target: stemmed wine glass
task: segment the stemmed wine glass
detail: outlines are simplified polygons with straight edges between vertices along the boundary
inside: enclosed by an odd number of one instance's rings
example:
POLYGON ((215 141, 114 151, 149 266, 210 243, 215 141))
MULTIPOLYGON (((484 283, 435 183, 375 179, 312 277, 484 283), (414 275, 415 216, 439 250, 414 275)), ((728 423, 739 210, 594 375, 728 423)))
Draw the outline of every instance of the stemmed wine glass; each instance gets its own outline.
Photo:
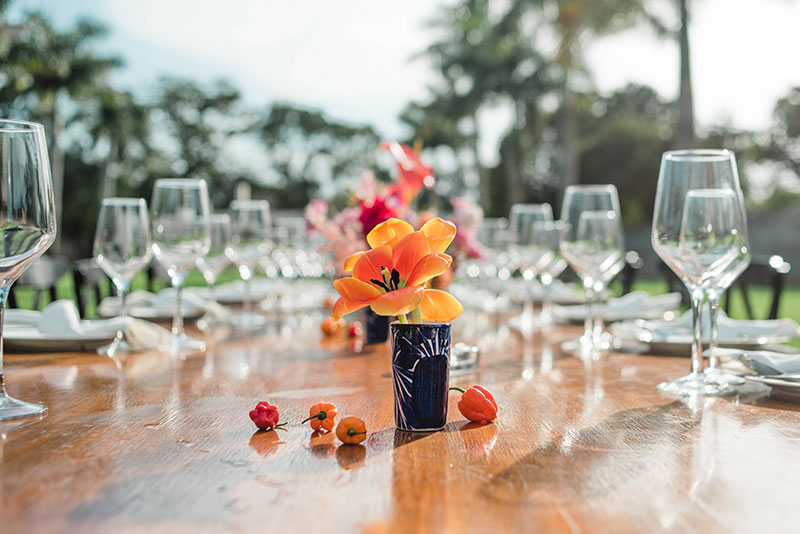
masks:
POLYGON ((568 186, 566 190, 561 211, 563 224, 561 234, 560 249, 564 257, 582 280, 586 296, 587 310, 584 333, 575 346, 568 344, 566 348, 579 351, 582 355, 596 357, 600 352, 613 346, 610 337, 604 333, 600 310, 600 306, 606 286, 624 268, 624 242, 617 189, 612 184, 568 186))
POLYGON ((537 254, 541 261, 538 267, 539 275, 543 288, 542 310, 540 316, 540 324, 544 326, 553 323, 552 306, 552 284, 567 267, 567 262, 561 253, 559 245, 565 222, 560 221, 542 221, 534 223, 532 227, 532 246, 542 251, 537 254))
POLYGON ((181 296, 186 277, 198 258, 207 253, 210 247, 209 214, 209 198, 205 180, 174 179, 160 179, 155 182, 151 207, 151 219, 154 256, 166 271, 176 292, 176 305, 172 324, 173 342, 173 351, 205 350, 205 342, 189 337, 184 330, 181 296))
POLYGON ((252 312, 253 303, 251 281, 261 258, 267 254, 269 246, 271 219, 269 203, 265 200, 238 200, 232 202, 230 206, 230 213, 233 231, 233 237, 230 258, 233 263, 237 265, 239 273, 245 284, 243 299, 243 306, 244 312, 238 317, 242 327, 251 328, 264 324, 264 316, 257 315, 252 312))
POLYGON ((230 259, 232 243, 232 228, 230 216, 224 213, 216 213, 209 216, 210 244, 209 250, 205 255, 198 258, 196 263, 210 289, 212 300, 216 302, 216 284, 221 273, 230 263, 230 259))
POLYGON ((2 361, 2 328, 5 305, 12 284, 27 268, 31 263, 48 249, 56 237, 56 215, 44 127, 40 124, 30 122, 0 119, 0 235, 3 239, 3 254, 0 260, 0 420, 14 419, 44 413, 48 407, 15 399, 6 394, 2 361))
POLYGON ((727 150, 687 150, 667 152, 662 156, 657 189, 651 239, 655 252, 682 280, 691 295, 693 319, 692 362, 691 372, 686 376, 658 385, 660 391, 676 395, 694 395, 698 394, 719 395, 731 393, 732 389, 728 384, 715 382, 703 373, 701 313, 703 302, 709 293, 712 283, 716 283, 716 293, 721 293, 724 273, 731 272, 731 265, 747 251, 748 243, 745 212, 734 154, 727 150))
MULTIPOLYGON (((93 252, 98 265, 111 279, 117 290, 120 300, 120 316, 127 319, 127 297, 132 279, 136 273, 150 262, 152 255, 152 247, 147 204, 143 198, 105 198, 102 202, 95 235, 93 252)), ((100 348, 99 352, 111 356, 132 351, 126 337, 124 326, 110 345, 100 348)))
MULTIPOLYGON (((534 223, 554 220, 550 204, 515 204, 511 206, 509 221, 512 243, 512 249, 515 255, 515 259, 525 280, 535 281, 539 273, 539 266, 543 263, 540 253, 548 254, 550 252, 534 246, 533 241, 534 237, 533 228, 534 223)), ((533 291, 529 290, 526 294, 522 313, 519 317, 519 324, 523 331, 528 332, 533 325, 533 291)))

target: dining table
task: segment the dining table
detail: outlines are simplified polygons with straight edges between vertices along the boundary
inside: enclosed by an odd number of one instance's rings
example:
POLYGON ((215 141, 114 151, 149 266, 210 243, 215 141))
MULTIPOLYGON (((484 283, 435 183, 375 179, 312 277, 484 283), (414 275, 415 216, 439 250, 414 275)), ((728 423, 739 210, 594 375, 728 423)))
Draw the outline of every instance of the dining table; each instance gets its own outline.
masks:
POLYGON ((86 532, 200 533, 239 532, 360 532, 364 533, 491 532, 790 532, 800 528, 800 406, 762 390, 726 397, 673 398, 657 392, 656 384, 687 373, 689 357, 611 352, 586 360, 560 350, 561 342, 581 335, 580 326, 552 326, 522 333, 496 319, 490 337, 481 344, 479 367, 450 374, 450 386, 484 385, 500 405, 496 421, 486 424, 470 422, 458 411, 459 393, 450 392, 447 425, 437 432, 407 432, 395 429, 389 343, 367 344, 344 333, 327 337, 320 332, 321 313, 270 318, 262 332, 238 336, 223 328, 194 333, 206 336, 207 351, 186 354, 152 351, 111 358, 90 352, 6 353, 4 378, 10 395, 50 407, 42 417, 0 422, 0 531, 7 533, 86 532), (334 402, 340 414, 360 416, 367 426, 366 439, 359 445, 341 444, 333 433, 313 431, 305 420, 313 403, 334 402), (276 430, 259 431, 247 415, 260 400, 275 403, 286 426, 276 430))

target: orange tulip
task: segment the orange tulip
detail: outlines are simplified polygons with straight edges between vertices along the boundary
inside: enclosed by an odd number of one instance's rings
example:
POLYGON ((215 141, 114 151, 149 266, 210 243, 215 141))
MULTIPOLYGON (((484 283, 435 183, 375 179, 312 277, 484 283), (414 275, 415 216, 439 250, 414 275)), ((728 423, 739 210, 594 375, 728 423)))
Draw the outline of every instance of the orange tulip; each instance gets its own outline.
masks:
POLYGON ((402 316, 418 308, 423 320, 447 322, 458 316, 464 310, 456 299, 443 291, 427 289, 423 287, 429 280, 444 273, 451 266, 452 258, 444 252, 455 237, 456 225, 438 218, 431 219, 418 231, 402 220, 392 218, 376 226, 367 237, 371 250, 354 254, 346 259, 344 269, 351 271, 352 276, 335 280, 334 285, 341 297, 334 305, 332 316, 335 320, 350 312, 369 306, 376 314, 402 316))

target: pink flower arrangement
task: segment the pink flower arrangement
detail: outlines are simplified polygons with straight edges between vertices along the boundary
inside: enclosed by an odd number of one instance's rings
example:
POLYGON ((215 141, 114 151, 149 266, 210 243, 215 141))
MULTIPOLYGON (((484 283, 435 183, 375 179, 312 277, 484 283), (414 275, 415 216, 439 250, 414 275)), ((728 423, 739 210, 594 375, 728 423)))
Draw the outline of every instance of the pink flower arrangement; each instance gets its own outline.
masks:
POLYGON ((459 229, 452 244, 450 254, 456 258, 483 259, 485 255, 483 248, 478 239, 478 233, 483 222, 483 211, 479 205, 466 197, 454 197, 450 200, 454 210, 450 219, 459 229))

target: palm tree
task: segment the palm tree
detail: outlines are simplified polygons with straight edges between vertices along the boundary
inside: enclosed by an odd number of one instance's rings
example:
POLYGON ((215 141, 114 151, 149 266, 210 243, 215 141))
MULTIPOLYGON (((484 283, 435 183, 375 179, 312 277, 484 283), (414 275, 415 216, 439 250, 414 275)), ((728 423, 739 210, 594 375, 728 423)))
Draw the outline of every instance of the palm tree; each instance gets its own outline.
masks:
MULTIPOLYGON (((32 13, 18 27, 10 28, 11 41, 3 51, 2 66, 5 82, 0 89, 0 99, 4 110, 14 110, 16 114, 28 117, 43 122, 47 130, 57 216, 59 226, 63 209, 65 142, 64 138, 67 127, 66 112, 70 101, 74 104, 80 104, 93 96, 99 87, 107 86, 107 74, 122 63, 117 59, 97 56, 87 48, 87 44, 105 34, 105 29, 98 24, 84 20, 79 21, 74 30, 62 33, 56 30, 42 14, 32 13)), ((54 246, 56 251, 60 251, 60 233, 54 246)))

